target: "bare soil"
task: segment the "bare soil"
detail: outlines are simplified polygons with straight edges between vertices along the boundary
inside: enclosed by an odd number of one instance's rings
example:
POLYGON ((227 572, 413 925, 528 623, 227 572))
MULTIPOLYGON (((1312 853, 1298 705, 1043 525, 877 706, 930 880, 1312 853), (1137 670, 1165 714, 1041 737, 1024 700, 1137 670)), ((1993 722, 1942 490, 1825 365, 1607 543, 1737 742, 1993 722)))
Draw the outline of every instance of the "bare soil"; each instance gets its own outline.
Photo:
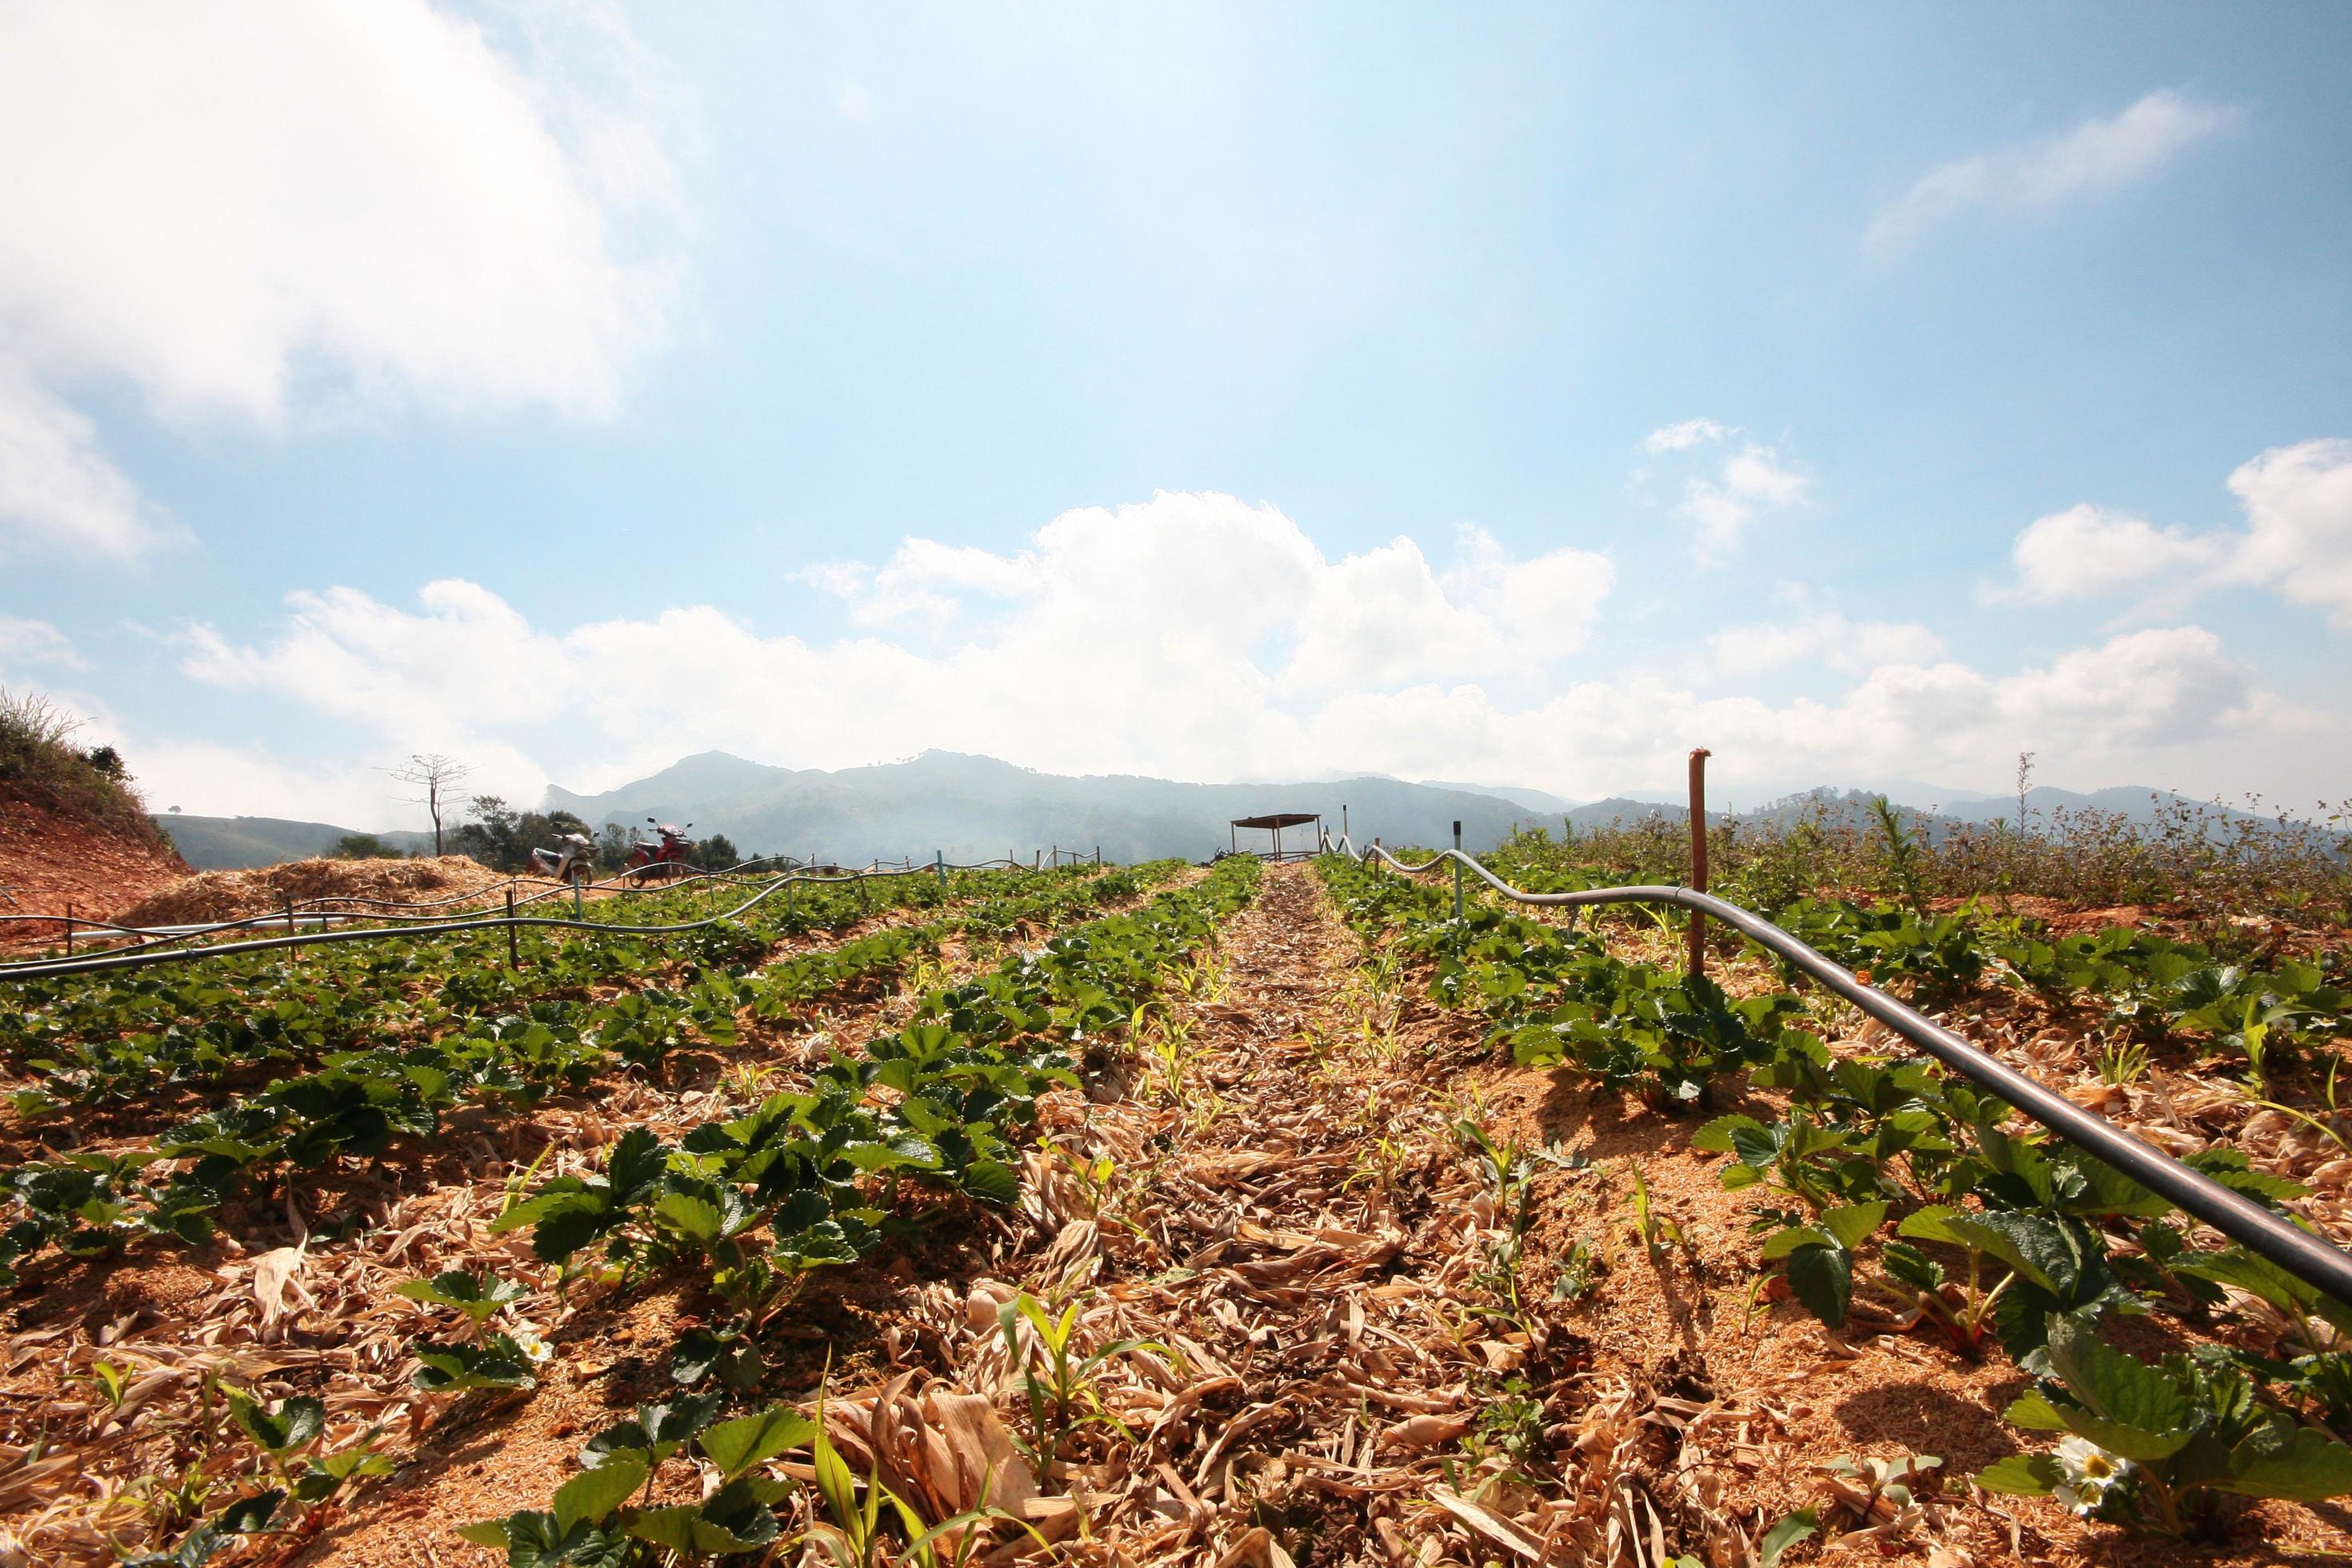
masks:
MULTIPOLYGON (((68 910, 92 919, 111 920, 139 900, 190 874, 184 859, 152 844, 78 816, 58 813, 0 783, 0 913, 65 914, 68 910)), ((0 923, 0 945, 53 942, 64 936, 63 922, 11 921, 0 923)))

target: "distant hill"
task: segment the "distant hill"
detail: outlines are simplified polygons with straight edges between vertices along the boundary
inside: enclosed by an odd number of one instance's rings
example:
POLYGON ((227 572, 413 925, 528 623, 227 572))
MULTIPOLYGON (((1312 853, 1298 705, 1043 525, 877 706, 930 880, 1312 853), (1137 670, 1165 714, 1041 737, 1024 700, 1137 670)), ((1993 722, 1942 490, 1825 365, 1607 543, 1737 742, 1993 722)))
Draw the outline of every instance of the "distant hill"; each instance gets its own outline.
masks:
POLYGON ((1577 808, 1580 804, 1540 790, 1518 786, 1500 786, 1437 780, 1423 780, 1423 784, 1432 788, 1491 795, 1540 815, 1563 815, 1577 808))
MULTIPOLYGON (((357 830, 323 824, 251 816, 226 817, 163 814, 153 819, 169 833, 181 854, 196 870, 234 869, 264 867, 331 853, 338 840, 357 830)), ((430 852, 433 837, 427 832, 395 830, 376 835, 389 846, 407 853, 430 852)))
MULTIPOLYGON (((1548 820, 1548 814, 1490 794, 1371 776, 1294 784, 1201 784, 1129 775, 1070 776, 1039 773, 986 757, 932 751, 908 761, 831 772, 764 766, 717 752, 693 756, 635 783, 593 795, 551 787, 543 809, 571 809, 589 822, 641 826, 646 817, 692 824, 696 837, 722 832, 746 853, 785 853, 856 862, 873 857, 944 851, 952 860, 993 858, 1057 845, 1125 862, 1167 855, 1202 860, 1234 841, 1227 824, 1234 817, 1285 812, 1320 812, 1336 837, 1343 809, 1358 842, 1448 842, 1453 820, 1462 820, 1466 847, 1492 848, 1518 824, 1548 820)), ((1310 847, 1312 827, 1286 832, 1285 847, 1310 847)), ((1265 847, 1265 834, 1242 834, 1244 847, 1265 847)))
MULTIPOLYGON (((989 858, 1055 846, 1126 861, 1171 855, 1198 860, 1230 844, 1229 819, 1276 812, 1321 812, 1336 837, 1344 809, 1358 843, 1444 845, 1458 818, 1467 848, 1490 849, 1520 825, 1560 832, 1564 820, 1581 831, 1655 816, 1678 824, 1687 816, 1682 805, 1620 796, 1577 805, 1541 790, 1364 775, 1293 783, 1188 784, 1133 775, 1058 776, 986 757, 933 751, 907 761, 835 771, 788 769, 712 751, 686 758, 646 778, 595 795, 550 787, 543 808, 572 810, 588 822, 642 828, 646 818, 693 824, 696 837, 722 832, 745 854, 784 853, 851 862, 943 850, 952 859, 989 858)), ((195 868, 244 868, 328 853, 352 828, 264 817, 156 816, 195 868)), ((1907 782, 1906 813, 1934 838, 1961 824, 2015 816, 2015 798, 1958 793, 1939 802, 1932 786, 1907 782)), ((2042 786, 2027 799, 2038 827, 2059 807, 2117 812, 2145 825, 2179 795, 2133 785, 2084 794, 2042 786)), ((1792 822, 1810 812, 1862 827, 1868 820, 1866 792, 1822 788, 1791 793, 1734 816, 1744 822, 1792 822)), ((430 851, 430 834, 399 829, 377 835, 390 846, 410 852, 430 851)), ((1310 826, 1286 833, 1285 847, 1310 847, 1310 826)), ((1244 847, 1265 847, 1264 833, 1241 835, 1244 847)))

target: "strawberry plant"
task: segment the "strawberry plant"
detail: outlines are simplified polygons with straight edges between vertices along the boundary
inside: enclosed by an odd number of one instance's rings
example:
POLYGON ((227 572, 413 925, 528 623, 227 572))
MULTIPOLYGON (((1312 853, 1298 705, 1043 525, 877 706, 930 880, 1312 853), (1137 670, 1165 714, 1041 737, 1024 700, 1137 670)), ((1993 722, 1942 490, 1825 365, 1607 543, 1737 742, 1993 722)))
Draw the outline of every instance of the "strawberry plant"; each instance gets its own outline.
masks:
POLYGON ((2057 1496, 2077 1512, 2147 1532, 2171 1534, 2210 1528, 2237 1499, 2268 1497, 2315 1501, 2352 1493, 2352 1448, 2257 1400, 2252 1380, 2235 1367, 2179 1354, 2152 1364, 2104 1343, 2093 1323, 2057 1316, 2047 1326, 2050 1378, 2009 1406, 2008 1419, 2026 1431, 2067 1433, 2056 1452, 2018 1455, 1979 1471, 1975 1483, 1988 1491, 2057 1496))

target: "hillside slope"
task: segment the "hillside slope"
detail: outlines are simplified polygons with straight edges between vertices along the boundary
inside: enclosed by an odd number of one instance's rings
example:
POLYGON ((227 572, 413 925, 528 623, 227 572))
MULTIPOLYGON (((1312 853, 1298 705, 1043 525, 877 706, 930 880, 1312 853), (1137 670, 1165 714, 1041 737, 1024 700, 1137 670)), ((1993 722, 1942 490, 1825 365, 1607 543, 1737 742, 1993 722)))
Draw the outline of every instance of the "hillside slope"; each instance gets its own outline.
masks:
MULTIPOLYGON (((169 833, 189 864, 199 870, 253 868, 331 854, 338 841, 356 830, 327 824, 254 816, 222 817, 178 814, 156 816, 156 824, 169 833)), ((411 854, 431 852, 431 833, 396 829, 375 835, 389 847, 411 854)))
MULTIPOLYGON (((189 866, 170 848, 100 820, 65 811, 0 779, 0 913, 64 913, 70 904, 73 913, 95 919, 110 919, 124 909, 188 874, 189 866)), ((0 928, 0 941, 61 936, 62 927, 8 924, 0 928)))

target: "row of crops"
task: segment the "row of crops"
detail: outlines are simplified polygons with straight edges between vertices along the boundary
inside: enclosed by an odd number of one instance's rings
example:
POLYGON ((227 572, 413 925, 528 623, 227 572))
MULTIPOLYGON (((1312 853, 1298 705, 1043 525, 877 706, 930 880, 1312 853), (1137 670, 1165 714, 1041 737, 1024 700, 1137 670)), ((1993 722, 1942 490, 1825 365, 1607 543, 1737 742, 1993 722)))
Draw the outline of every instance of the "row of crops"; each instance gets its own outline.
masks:
MULTIPOLYGON (((1775 921, 1822 954, 1883 985, 1893 985, 1926 1004, 1948 1000, 1987 983, 2007 986, 2058 1008, 2093 1008, 2098 1021, 2150 1039, 2185 1042, 2205 1057, 2225 1058, 2262 1079, 2274 1068, 2293 1063, 2304 1047, 2352 1031, 2352 975, 2340 948, 2303 959, 2283 954, 2251 960, 2133 925, 2058 933, 2038 920, 1974 905, 1942 913, 1888 900, 1801 898, 1781 904, 1775 921)), ((1631 877, 1498 863, 1496 868, 1527 892, 1572 892, 1631 883, 1631 877)))
POLYGON ((394 936, 378 942, 210 958, 169 967, 16 984, 0 992, 0 1059, 31 1079, 12 1106, 18 1131, 61 1139, 71 1113, 97 1108, 135 1126, 143 1107, 201 1096, 209 1108, 107 1147, 20 1162, 0 1172, 17 1215, 0 1237, 0 1267, 8 1277, 48 1247, 76 1257, 107 1256, 134 1237, 205 1241, 226 1205, 265 1196, 288 1175, 430 1144, 458 1105, 515 1111, 619 1069, 657 1074, 675 1051, 731 1046, 740 1031, 892 979, 954 933, 995 936, 1125 899, 1173 868, 1160 864, 1105 874, 983 872, 809 889, 677 938, 534 931, 512 964, 502 934, 456 942, 394 936), (761 963, 792 938, 845 930, 895 907, 935 918, 887 926, 843 943, 761 963))
MULTIPOLYGON (((756 1330, 820 1268, 851 1262, 971 1206, 1010 1204, 1042 1093, 1077 1084, 1087 1065, 1254 894, 1258 865, 1238 860, 1115 914, 1181 869, 1172 862, 1106 872, 973 873, 801 890, 681 942, 605 933, 530 935, 509 965, 503 935, 226 956, 166 969, 14 985, 0 1003, 0 1053, 35 1084, 17 1097, 16 1129, 55 1141, 100 1110, 129 1129, 105 1145, 18 1163, 0 1175, 16 1213, 0 1245, 17 1269, 61 1254, 120 1268, 257 1214, 299 1176, 430 1150, 453 1108, 520 1117, 545 1098, 623 1075, 660 1076, 685 1052, 721 1064, 813 1007, 940 975, 940 944, 957 935, 975 952, 1042 931, 1046 941, 914 995, 898 1027, 793 1076, 791 1088, 679 1129, 630 1128, 589 1169, 509 1184, 492 1231, 523 1238, 556 1284, 677 1285, 704 1307, 701 1323, 671 1347, 672 1396, 601 1436, 549 1509, 481 1525, 519 1563, 675 1561, 729 1554, 772 1541, 781 1489, 764 1463, 815 1429, 782 1408, 721 1420, 730 1405, 754 1405, 765 1371, 756 1330), (673 1454, 698 1455, 725 1482, 698 1503, 655 1507, 653 1472, 673 1454), (856 929, 894 905, 895 921, 822 949, 790 945, 794 937, 856 929)), ((227 1388, 226 1413, 254 1452, 240 1495, 149 1562, 188 1567, 242 1537, 313 1529, 362 1479, 390 1471, 380 1431, 338 1428, 317 1395, 268 1401, 227 1388)), ((446 1324, 408 1346, 415 1397, 430 1411, 473 1392, 530 1388, 559 1350, 521 1316, 535 1283, 477 1267, 412 1280, 401 1289, 446 1324)))
MULTIPOLYGON (((472 1523, 462 1533, 527 1565, 691 1563, 767 1552, 779 1539, 781 1509, 805 1485, 842 1536, 877 1544, 886 1489, 854 1478, 826 1440, 822 1421, 759 1397, 769 1372, 758 1331, 820 1269, 851 1263, 978 1205, 1004 1205, 1018 1196, 1017 1155, 1036 1131, 1040 1095, 1080 1087, 1088 1058, 1185 973, 1228 917, 1252 899, 1262 873, 1255 860, 1234 860, 1130 909, 1071 927, 965 981, 929 987, 913 999, 902 1026, 831 1059, 741 1114, 704 1121, 667 1140, 642 1127, 623 1133, 595 1169, 519 1187, 491 1229, 522 1236, 560 1279, 679 1285, 704 1309, 696 1325, 669 1345, 667 1395, 593 1434, 544 1506, 472 1523), (808 1450, 798 1481, 773 1467, 793 1450, 808 1450)), ((412 1344, 416 1391, 426 1399, 534 1386, 560 1349, 520 1326, 494 1326, 531 1293, 521 1280, 454 1269, 402 1288, 444 1317, 446 1332, 412 1344)), ((209 1552, 234 1535, 285 1527, 382 1462, 366 1436, 331 1447, 320 1402, 299 1397, 236 1412, 246 1432, 279 1466, 279 1482, 215 1513, 162 1563, 209 1552)), ((916 1550, 972 1521, 901 1521, 916 1550)))
MULTIPOLYGON (((2181 1531, 2221 1510, 2225 1494, 2316 1500, 2352 1492, 2352 1310, 2233 1245, 2214 1247, 2165 1199, 2023 1122, 1931 1060, 1831 1050, 1825 1002, 1780 987, 1736 997, 1706 978, 1613 956, 1600 937, 1477 901, 1456 919, 1451 893, 1332 857, 1318 867, 1344 917, 1360 934, 1416 962, 1436 1002, 1479 1016, 1492 1043, 1523 1064, 1546 1066, 1692 1119, 1691 1146, 1720 1157, 1723 1186, 1748 1191, 1759 1260, 1802 1306, 1834 1328, 1860 1315, 1924 1334, 1957 1359, 2004 1354, 2032 1384, 2006 1412, 2030 1449, 1974 1477, 1986 1490, 2058 1496, 2084 1514, 2157 1532, 2181 1531), (2114 1346, 2102 1324, 2153 1312, 2196 1332, 2193 1350, 2147 1361, 2114 1346), (1701 1119, 1734 1089, 1747 1089, 1748 1112, 1701 1119)), ((1874 980, 1943 996, 1996 982, 2193 1051, 2238 1053, 2254 1071, 2352 1030, 2334 960, 2225 965, 2203 949, 2127 929, 2060 937, 2027 924, 1811 900, 1781 911, 1785 928, 1874 980)), ((2304 1188, 2252 1167, 2240 1151, 2213 1147, 2187 1160, 2208 1176, 2284 1214, 2304 1188)))

